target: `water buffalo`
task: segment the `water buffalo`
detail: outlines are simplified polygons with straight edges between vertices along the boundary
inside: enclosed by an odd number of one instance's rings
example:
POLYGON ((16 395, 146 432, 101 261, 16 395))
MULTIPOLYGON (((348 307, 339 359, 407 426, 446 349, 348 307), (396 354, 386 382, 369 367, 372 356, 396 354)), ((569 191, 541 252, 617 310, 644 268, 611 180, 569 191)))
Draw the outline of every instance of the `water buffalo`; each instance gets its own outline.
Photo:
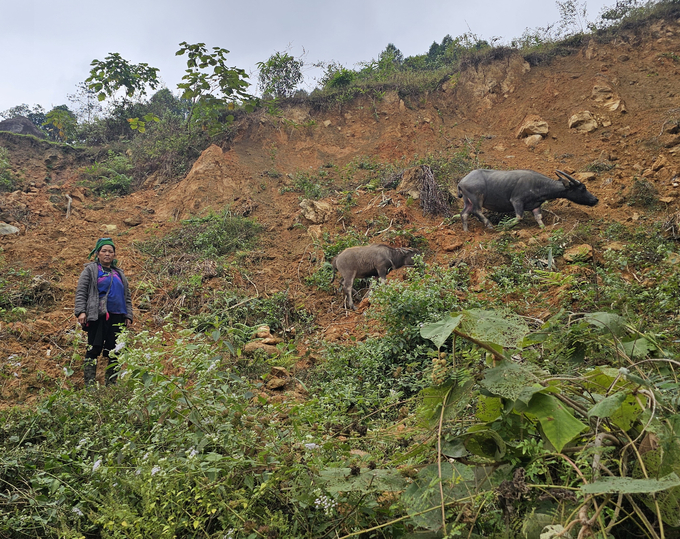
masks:
POLYGON ((386 281, 386 276, 389 271, 406 266, 413 266, 413 257, 421 253, 417 250, 408 248, 395 248, 382 244, 375 244, 371 245, 347 248, 332 260, 333 272, 333 282, 337 270, 341 276, 341 284, 347 304, 350 308, 355 309, 352 297, 354 279, 379 277, 382 282, 386 281))
POLYGON ((464 206, 461 216, 464 231, 468 231, 467 220, 470 213, 474 213, 489 229, 494 227, 482 212, 482 207, 495 212, 504 213, 514 212, 516 216, 512 225, 516 224, 521 220, 525 210, 531 210, 539 226, 544 229, 540 207, 543 202, 553 199, 563 198, 582 205, 594 206, 598 202, 598 198, 588 191, 582 183, 562 171, 556 170, 559 182, 537 172, 529 170, 517 170, 507 171, 478 169, 471 172, 458 183, 458 196, 464 199, 464 206))

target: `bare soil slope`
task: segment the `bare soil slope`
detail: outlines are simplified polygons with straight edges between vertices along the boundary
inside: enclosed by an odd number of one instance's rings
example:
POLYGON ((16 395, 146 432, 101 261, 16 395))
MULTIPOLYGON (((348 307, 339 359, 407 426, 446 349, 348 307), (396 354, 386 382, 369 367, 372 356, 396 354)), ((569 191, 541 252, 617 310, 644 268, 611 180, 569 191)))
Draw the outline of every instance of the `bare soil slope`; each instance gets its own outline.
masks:
MULTIPOLYGON (((365 160, 406 165, 427 154, 450 154, 468 145, 478 148, 478 159, 488 168, 533 169, 553 177, 555 168, 581 174, 598 163, 611 170, 583 176, 589 190, 600 198, 599 206, 587 208, 560 201, 548 204, 547 231, 541 231, 529 215, 514 233, 544 242, 552 225, 567 228, 596 216, 627 223, 637 219, 661 219, 679 209, 680 138, 677 122, 680 117, 680 21, 667 21, 621 35, 609 43, 588 42, 578 54, 554 60, 551 64, 532 67, 518 56, 470 69, 431 94, 413 98, 389 91, 380 101, 366 97, 321 109, 303 105, 283 107, 280 117, 258 112, 242 120, 237 136, 228 147, 208 147, 182 182, 171 186, 155 185, 152 177, 142 190, 122 198, 104 201, 92 197, 76 184, 83 157, 79 152, 7 133, 0 134, 0 144, 9 148, 12 163, 31 183, 29 190, 0 196, 0 219, 20 227, 19 235, 0 236, 0 247, 6 260, 32 270, 50 284, 34 283, 54 299, 23 322, 0 322, 0 406, 29 402, 62 379, 64 363, 53 358, 67 356, 77 330, 72 310, 76 280, 97 237, 113 235, 121 263, 134 287, 148 271, 130 248, 133 241, 161 236, 178 226, 178 220, 230 206, 264 224, 263 238, 247 267, 249 277, 233 283, 249 295, 267 295, 287 288, 297 304, 315 313, 322 337, 341 339, 365 334, 362 312, 346 313, 340 298, 308 287, 301 280, 318 265, 312 235, 324 231, 338 235, 348 223, 336 214, 316 225, 301 215, 299 193, 285 192, 294 174, 332 165, 356 172, 358 181, 366 171, 350 165, 365 160), (626 204, 626 195, 635 178, 645 178, 655 186, 666 210, 650 216, 626 204), (537 117, 548 123, 548 134, 531 145, 517 135, 524 123, 537 117), (569 126, 571 116, 588 111, 595 128, 589 133, 569 126)), ((357 205, 350 209, 349 224, 367 230, 381 213, 395 226, 415 227, 429 243, 427 263, 444 264, 467 257, 494 234, 472 219, 469 235, 463 234, 459 220, 448 226, 441 218, 425 217, 420 207, 392 190, 383 194, 359 189, 357 205), (388 196, 391 204, 378 205, 388 196)), ((137 311, 136 329, 155 326, 153 311, 137 311)), ((338 210, 343 202, 339 194, 324 200, 338 210)), ((452 189, 460 178, 449 178, 452 189)), ((218 280, 208 286, 223 286, 218 280)))

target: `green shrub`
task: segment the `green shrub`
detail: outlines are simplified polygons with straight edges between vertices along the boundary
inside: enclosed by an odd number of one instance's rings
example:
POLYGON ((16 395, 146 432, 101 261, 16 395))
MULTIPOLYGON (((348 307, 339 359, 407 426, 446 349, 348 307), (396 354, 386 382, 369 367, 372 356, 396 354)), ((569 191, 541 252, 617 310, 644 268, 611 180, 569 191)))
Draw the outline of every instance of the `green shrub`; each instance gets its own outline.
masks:
POLYGON ((104 197, 113 196, 121 196, 129 193, 132 185, 132 177, 131 173, 133 168, 131 161, 127 156, 118 154, 109 149, 106 160, 96 163, 81 170, 80 175, 81 179, 80 184, 90 189, 98 196, 104 197))
POLYGON ((647 180, 635 178, 633 184, 630 186, 627 197, 627 203, 632 206, 653 207, 658 204, 658 192, 654 185, 647 180))
POLYGON ((253 220, 234 215, 227 210, 219 214, 212 213, 208 216, 188 219, 182 222, 179 228, 162 238, 136 243, 135 247, 142 252, 156 258, 189 253, 194 254, 201 258, 220 257, 239 250, 247 250, 252 247, 261 229, 260 225, 253 220))
POLYGON ((9 159, 9 153, 7 149, 3 147, 0 147, 0 192, 9 192, 13 191, 17 188, 18 184, 17 178, 14 175, 11 170, 9 159))

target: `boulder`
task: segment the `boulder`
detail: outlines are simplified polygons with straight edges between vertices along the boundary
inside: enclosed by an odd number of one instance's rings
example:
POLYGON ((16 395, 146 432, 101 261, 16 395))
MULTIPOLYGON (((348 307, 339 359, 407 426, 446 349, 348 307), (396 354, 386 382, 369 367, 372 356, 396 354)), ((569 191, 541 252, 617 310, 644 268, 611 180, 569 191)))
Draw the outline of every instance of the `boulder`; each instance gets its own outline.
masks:
POLYGON ((302 215, 308 220, 315 224, 320 224, 329 220, 333 213, 333 208, 330 204, 325 202, 306 199, 304 199, 299 204, 302 209, 302 215))
POLYGON ((528 147, 533 148, 537 146, 543 139, 542 135, 537 134, 535 135, 531 135, 525 138, 524 142, 528 147))
POLYGON ((16 227, 3 222, 0 222, 0 235, 4 235, 17 234, 21 231, 16 227))
POLYGON ((47 136, 42 132, 27 118, 23 116, 16 116, 16 117, 0 122, 0 131, 6 131, 23 135, 31 135, 43 139, 47 136))
POLYGON ((564 260, 568 262, 580 262, 589 260, 592 258, 593 250, 591 246, 587 244, 583 244, 574 246, 566 250, 563 256, 564 260))
POLYGON ((570 117, 568 121, 568 127, 582 133, 590 133, 594 131, 598 128, 598 124, 592 113, 586 110, 578 112, 570 117))
POLYGON ((544 137, 548 135, 549 131, 549 124, 539 116, 535 115, 528 115, 523 121, 516 134, 516 138, 520 139, 538 135, 544 137))
POLYGON ((617 95, 609 84, 603 81, 597 81, 594 86, 591 93, 591 98, 601 107, 609 111, 613 112, 615 111, 626 112, 625 104, 618 95, 617 95))

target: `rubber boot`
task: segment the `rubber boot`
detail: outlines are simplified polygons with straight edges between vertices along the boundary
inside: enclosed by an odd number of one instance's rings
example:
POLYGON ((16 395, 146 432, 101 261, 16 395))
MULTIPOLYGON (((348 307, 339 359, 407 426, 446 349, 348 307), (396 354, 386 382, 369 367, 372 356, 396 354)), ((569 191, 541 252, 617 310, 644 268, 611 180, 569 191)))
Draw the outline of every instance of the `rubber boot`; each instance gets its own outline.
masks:
POLYGON ((96 380, 96 365, 95 360, 91 359, 86 359, 84 366, 84 382, 85 387, 94 387, 96 380))
POLYGON ((117 366, 118 368, 117 361, 109 359, 109 362, 105 374, 105 381, 107 387, 117 382, 118 371, 117 366))

